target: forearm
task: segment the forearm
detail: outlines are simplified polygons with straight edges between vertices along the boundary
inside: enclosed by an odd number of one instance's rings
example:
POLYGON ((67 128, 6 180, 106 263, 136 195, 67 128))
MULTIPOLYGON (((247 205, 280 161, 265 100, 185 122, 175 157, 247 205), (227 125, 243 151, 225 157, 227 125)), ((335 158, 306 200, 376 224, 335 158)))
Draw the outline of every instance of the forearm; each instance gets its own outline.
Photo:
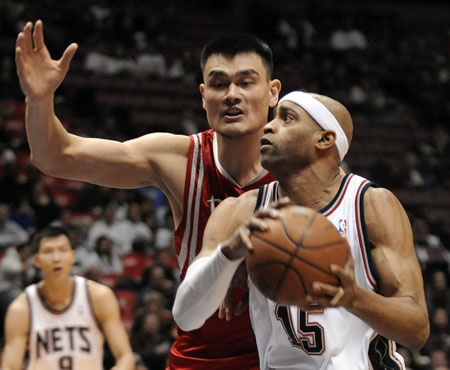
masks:
POLYGON ((423 308, 411 297, 407 296, 403 297, 386 297, 358 286, 356 298, 348 310, 371 326, 376 332, 409 348, 414 349, 419 349, 424 345, 429 333, 429 328, 427 314, 423 308))
POLYGON ((48 98, 37 101, 26 98, 26 128, 28 141, 30 146, 32 163, 44 172, 52 174, 57 164, 61 164, 63 158, 63 149, 68 140, 68 134, 58 118, 55 116, 54 108, 53 95, 50 95, 48 98))
POLYGON ((115 366, 110 370, 131 370, 135 369, 135 363, 133 353, 129 351, 120 356, 117 360, 115 366))
POLYGON ((242 259, 230 261, 223 254, 220 247, 213 255, 201 258, 197 260, 190 266, 184 279, 177 292, 173 310, 174 319, 181 329, 188 331, 200 328, 209 317, 216 311, 223 300, 234 274, 242 259))

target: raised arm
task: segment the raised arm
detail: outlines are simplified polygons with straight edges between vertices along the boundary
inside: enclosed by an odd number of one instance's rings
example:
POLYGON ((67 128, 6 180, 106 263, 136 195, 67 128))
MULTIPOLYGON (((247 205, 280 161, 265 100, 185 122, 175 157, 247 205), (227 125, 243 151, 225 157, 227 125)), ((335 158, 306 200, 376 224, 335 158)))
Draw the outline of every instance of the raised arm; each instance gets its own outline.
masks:
POLYGON ((24 293, 21 293, 11 304, 8 310, 5 320, 5 344, 2 356, 2 370, 21 370, 28 340, 29 322, 29 309, 26 297, 24 293))
MULTIPOLYGON (((379 277, 380 294, 365 289, 355 283, 352 259, 345 270, 335 266, 335 271, 341 280, 344 294, 337 305, 344 307, 366 322, 380 334, 403 345, 412 349, 421 348, 425 343, 429 334, 429 323, 424 293, 422 273, 414 250, 412 230, 407 216, 402 206, 398 200, 390 191, 383 189, 370 188, 364 198, 365 217, 368 235, 370 242, 373 246, 372 255, 379 277)), ((332 296, 337 292, 330 287, 317 283, 317 292, 332 296)), ((326 300, 320 302, 326 307, 326 300)))
POLYGON ((109 187, 132 188, 150 185, 159 187, 169 195, 173 193, 177 201, 181 201, 184 183, 184 172, 186 167, 189 144, 189 137, 166 134, 152 134, 122 143, 116 141, 79 137, 68 133, 54 112, 54 93, 67 74, 70 63, 77 49, 76 43, 69 45, 59 60, 53 60, 44 42, 42 21, 37 21, 33 28, 33 24, 29 21, 18 35, 16 45, 16 62, 20 85, 26 97, 26 126, 32 161, 38 168, 49 175, 85 181, 109 187), (180 183, 175 184, 177 178, 180 183))
POLYGON ((89 280, 88 285, 89 291, 91 295, 96 316, 102 327, 111 350, 116 361, 113 370, 131 370, 135 368, 134 358, 129 339, 120 318, 120 311, 118 302, 113 292, 110 288, 89 280))

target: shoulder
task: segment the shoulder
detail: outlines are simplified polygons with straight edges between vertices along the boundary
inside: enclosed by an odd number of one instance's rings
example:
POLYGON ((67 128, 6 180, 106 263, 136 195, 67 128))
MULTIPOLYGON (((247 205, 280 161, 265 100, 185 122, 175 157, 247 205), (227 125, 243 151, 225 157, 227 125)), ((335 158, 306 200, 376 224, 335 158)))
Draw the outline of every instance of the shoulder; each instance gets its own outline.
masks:
POLYGON ((92 304, 93 310, 96 317, 101 324, 113 317, 118 317, 119 310, 119 306, 116 295, 112 289, 105 285, 96 282, 91 280, 87 280, 87 287, 92 304))
POLYGON ((364 204, 365 210, 370 216, 372 212, 373 213, 380 215, 390 211, 398 211, 403 209, 402 205, 396 196, 389 190, 385 188, 369 187, 366 192, 364 198, 364 204))
POLYGON ((9 305, 6 318, 5 325, 7 329, 9 326, 18 329, 22 328, 24 332, 27 332, 29 327, 30 309, 29 305, 28 300, 25 293, 23 292, 9 305))
POLYGON ((115 295, 112 289, 105 285, 94 281, 92 280, 86 279, 86 282, 88 293, 94 304, 94 301, 100 302, 104 299, 114 298, 115 300, 115 295))
POLYGON ((398 244, 399 239, 406 240, 412 239, 412 233, 411 228, 407 214, 399 200, 390 190, 383 188, 375 188, 371 187, 367 191, 364 197, 364 216, 370 240, 376 245, 377 241, 387 240, 396 241, 388 244, 398 244))
POLYGON ((16 297, 10 305, 8 309, 8 311, 10 311, 16 314, 28 314, 29 312, 29 306, 27 297, 24 291, 18 296, 16 297))

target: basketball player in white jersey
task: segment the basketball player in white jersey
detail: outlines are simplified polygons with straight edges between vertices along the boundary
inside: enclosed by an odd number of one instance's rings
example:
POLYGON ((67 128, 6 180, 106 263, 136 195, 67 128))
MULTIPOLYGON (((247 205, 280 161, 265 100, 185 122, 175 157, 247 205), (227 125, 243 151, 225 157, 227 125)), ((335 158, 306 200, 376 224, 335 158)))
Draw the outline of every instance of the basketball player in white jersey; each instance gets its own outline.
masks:
POLYGON ((118 302, 112 290, 105 286, 78 276, 70 275, 74 259, 74 253, 67 232, 64 228, 49 226, 35 236, 34 245, 36 249, 35 264, 42 272, 42 279, 39 283, 31 285, 10 304, 5 322, 5 334, 6 340, 2 361, 3 370, 22 370, 26 352, 28 348, 27 368, 35 370, 102 370, 104 342, 105 336, 116 361, 113 370, 122 370, 134 369, 134 358, 127 334, 121 322, 118 302))
POLYGON ((261 142, 262 164, 275 175, 278 181, 222 202, 210 218, 205 231, 202 251, 190 267, 178 291, 173 311, 175 319, 182 329, 191 330, 199 326, 221 303, 235 270, 244 258, 246 248, 252 248, 249 236, 252 230, 265 230, 264 217, 277 217, 276 209, 269 206, 281 196, 287 197, 295 204, 306 206, 323 213, 347 239, 352 252, 345 269, 332 264, 331 269, 341 282, 340 287, 315 282, 313 295, 308 296, 309 307, 281 306, 263 296, 250 281, 250 306, 253 329, 257 340, 261 369, 330 370, 353 369, 405 369, 404 361, 395 350, 395 342, 413 349, 421 348, 429 336, 429 324, 424 295, 422 275, 414 249, 411 227, 404 209, 393 194, 354 174, 342 175, 339 166, 347 151, 352 137, 353 126, 350 114, 343 105, 328 97, 300 92, 291 92, 281 99, 274 119, 266 125, 261 142), (258 211, 251 217, 255 208, 266 207, 258 211))

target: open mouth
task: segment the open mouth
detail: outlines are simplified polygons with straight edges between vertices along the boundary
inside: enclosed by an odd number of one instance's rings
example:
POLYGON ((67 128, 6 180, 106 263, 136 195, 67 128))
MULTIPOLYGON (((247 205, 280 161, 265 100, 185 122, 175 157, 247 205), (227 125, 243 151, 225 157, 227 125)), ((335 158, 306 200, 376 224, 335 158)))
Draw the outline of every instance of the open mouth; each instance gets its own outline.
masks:
POLYGON ((272 146, 272 143, 267 139, 263 137, 260 142, 260 150, 261 152, 268 148, 272 146))
POLYGON ((223 117, 227 120, 234 120, 241 117, 243 113, 243 112, 241 109, 232 107, 234 108, 229 108, 223 111, 223 117))

